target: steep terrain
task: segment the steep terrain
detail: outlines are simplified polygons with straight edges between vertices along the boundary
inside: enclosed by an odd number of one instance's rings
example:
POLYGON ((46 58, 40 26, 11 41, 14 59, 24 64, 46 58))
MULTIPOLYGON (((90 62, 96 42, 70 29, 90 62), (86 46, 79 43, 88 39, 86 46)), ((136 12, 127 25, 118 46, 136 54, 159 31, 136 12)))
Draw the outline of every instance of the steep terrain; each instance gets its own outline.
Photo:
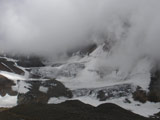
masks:
POLYGON ((150 117, 159 112, 159 92, 157 91, 159 88, 159 74, 158 70, 150 72, 150 61, 147 57, 143 57, 139 59, 135 65, 129 71, 125 71, 122 66, 116 67, 112 62, 113 60, 112 55, 109 50, 111 48, 105 44, 96 46, 95 44, 82 49, 83 48, 78 48, 68 53, 68 58, 57 62, 50 60, 33 56, 29 57, 19 56, 1 56, 0 61, 1 65, 0 66, 0 83, 1 81, 0 93, 1 97, 0 98, 1 103, 0 104, 1 107, 10 107, 23 104, 55 104, 63 102, 67 100, 79 100, 85 103, 90 104, 96 107, 104 103, 113 103, 118 105, 125 109, 146 117, 150 117))
POLYGON ((93 107, 93 106, 86 104, 83 103, 79 101, 66 101, 66 102, 59 104, 55 105, 55 104, 50 105, 40 104, 36 104, 22 105, 12 108, 12 109, 1 112, 0 113, 0 119, 7 120, 31 120, 157 120, 155 119, 150 119, 143 117, 140 116, 124 109, 116 105, 108 103, 107 104, 103 104, 97 107, 93 107))

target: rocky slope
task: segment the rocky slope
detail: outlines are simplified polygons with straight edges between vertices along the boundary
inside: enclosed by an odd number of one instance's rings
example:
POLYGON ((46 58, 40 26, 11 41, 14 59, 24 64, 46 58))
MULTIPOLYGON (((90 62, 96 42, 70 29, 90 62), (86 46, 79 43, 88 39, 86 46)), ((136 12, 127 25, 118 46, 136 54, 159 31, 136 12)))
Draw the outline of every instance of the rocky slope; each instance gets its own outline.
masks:
POLYGON ((97 65, 97 61, 101 61, 103 64, 103 56, 106 56, 109 63, 110 59, 110 55, 108 51, 109 47, 108 48, 106 44, 97 46, 93 44, 93 45, 87 47, 82 50, 78 48, 68 53, 68 59, 66 60, 56 62, 50 61, 45 60, 45 59, 33 56, 34 57, 14 56, 0 56, 0 95, 1 107, 10 107, 18 105, 27 104, 46 104, 59 103, 63 102, 67 100, 73 100, 77 99, 83 102, 91 105, 96 106, 100 105, 104 103, 113 103, 118 105, 125 109, 141 115, 147 117, 153 116, 157 113, 157 118, 159 110, 159 71, 157 70, 150 72, 148 68, 148 58, 141 58, 131 71, 127 72, 127 73, 118 68, 111 66, 97 65))
POLYGON ((79 101, 66 101, 66 102, 59 104, 46 105, 44 104, 34 104, 22 105, 12 108, 12 109, 1 112, 0 113, 0 118, 4 120, 11 120, 9 119, 16 120, 54 120, 52 119, 57 120, 155 120, 157 119, 146 118, 133 113, 122 108, 116 105, 108 103, 107 104, 103 104, 99 106, 95 107, 91 106, 92 105, 85 104, 79 101))

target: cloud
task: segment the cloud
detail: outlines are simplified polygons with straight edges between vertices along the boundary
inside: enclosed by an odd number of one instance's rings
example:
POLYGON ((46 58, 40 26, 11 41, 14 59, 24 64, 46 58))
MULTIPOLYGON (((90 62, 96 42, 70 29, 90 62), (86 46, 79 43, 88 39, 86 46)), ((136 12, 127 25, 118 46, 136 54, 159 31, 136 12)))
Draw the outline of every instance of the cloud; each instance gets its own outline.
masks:
POLYGON ((60 52, 65 52, 66 50, 78 45, 84 45, 94 41, 98 44, 100 44, 107 40, 116 43, 112 46, 112 50, 116 57, 122 56, 123 59, 131 55, 139 56, 140 55, 147 54, 151 55, 155 57, 159 55, 159 40, 160 36, 159 32, 160 26, 159 22, 160 18, 158 14, 160 4, 159 0, 100 0, 42 0, 1 0, 0 10, 0 45, 1 51, 12 51, 16 52, 29 53, 53 55, 53 56, 60 52))

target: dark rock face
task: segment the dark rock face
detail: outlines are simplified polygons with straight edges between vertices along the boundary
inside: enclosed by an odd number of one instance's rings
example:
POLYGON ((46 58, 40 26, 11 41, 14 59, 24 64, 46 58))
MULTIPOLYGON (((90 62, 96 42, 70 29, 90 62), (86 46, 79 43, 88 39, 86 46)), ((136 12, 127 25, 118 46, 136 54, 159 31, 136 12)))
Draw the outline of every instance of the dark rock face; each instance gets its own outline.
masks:
POLYGON ((146 92, 146 91, 143 90, 139 87, 138 86, 136 90, 133 94, 133 99, 136 101, 140 101, 138 102, 144 103, 148 100, 148 96, 146 92))
POLYGON ((14 62, 10 61, 8 61, 4 58, 0 58, 0 70, 14 73, 22 75, 24 75, 24 71, 17 67, 16 67, 14 62))
POLYGON ((6 111, 0 112, 0 119, 5 120, 49 120, 156 120, 154 119, 150 119, 143 117, 140 116, 122 108, 116 105, 108 103, 107 104, 103 104, 97 107, 94 107, 90 105, 82 103, 83 102, 77 101, 66 101, 66 102, 59 104, 55 105, 55 104, 46 105, 48 104, 36 104, 20 105, 11 109, 6 111))
POLYGON ((149 100, 153 102, 160 102, 160 70, 158 69, 154 71, 153 71, 151 75, 151 81, 149 89, 150 91, 148 94, 149 100))
POLYGON ((156 102, 160 102, 160 69, 156 68, 158 69, 156 69, 151 72, 151 81, 149 87, 149 91, 148 93, 140 88, 136 88, 138 89, 133 93, 133 96, 134 100, 139 101, 143 103, 145 103, 147 101, 156 102))
POLYGON ((18 97, 18 104, 22 104, 35 103, 44 103, 46 104, 48 102, 49 98, 54 97, 62 97, 60 96, 71 98, 72 96, 72 94, 70 90, 66 88, 63 84, 55 80, 38 81, 38 80, 36 81, 25 81, 30 84, 31 84, 31 88, 29 88, 29 92, 28 92, 24 94, 19 94, 18 97), (44 90, 43 92, 43 89, 47 89, 46 91, 44 90), (39 88, 42 87, 42 90, 39 88))
POLYGON ((42 62, 41 58, 37 57, 33 56, 35 57, 28 57, 30 58, 24 57, 19 57, 17 58, 18 60, 17 64, 20 66, 25 67, 41 67, 45 66, 42 62))
POLYGON ((134 86, 133 86, 129 84, 121 84, 123 85, 118 85, 110 86, 99 88, 81 89, 75 90, 72 91, 73 95, 78 97, 83 96, 91 96, 97 98, 101 101, 106 101, 106 100, 118 98, 127 96, 131 95, 134 91, 134 86))
POLYGON ((56 63, 51 66, 53 67, 58 67, 64 64, 62 63, 56 63))
POLYGON ((95 44, 92 44, 88 45, 84 47, 85 46, 81 47, 78 47, 67 52, 67 54, 69 57, 77 53, 81 56, 88 55, 94 51, 97 47, 97 45, 95 44))
POLYGON ((41 67, 45 66, 42 62, 44 59, 41 57, 39 57, 35 55, 26 56, 21 54, 15 54, 11 55, 13 54, 9 54, 1 55, 0 53, 0 55, 2 58, 3 59, 5 58, 3 57, 11 58, 15 60, 17 60, 17 62, 16 62, 19 66, 26 67, 41 67))
POLYGON ((14 82, 1 75, 0 76, 0 95, 2 96, 6 96, 4 95, 8 94, 12 96, 18 95, 17 94, 17 92, 12 90, 12 86, 16 85, 15 84, 14 82))
MULTIPOLYGON (((71 77, 73 78, 77 76, 79 72, 83 70, 85 68, 85 64, 83 63, 69 63, 67 64, 63 64, 61 67, 61 68, 52 67, 57 65, 55 64, 51 67, 51 70, 48 70, 47 67, 43 67, 39 68, 40 67, 32 68, 32 70, 30 72, 31 77, 34 77, 39 78, 37 77, 46 78, 58 78, 59 76, 62 77, 71 77)), ((56 64, 58 65, 60 64, 56 64)))

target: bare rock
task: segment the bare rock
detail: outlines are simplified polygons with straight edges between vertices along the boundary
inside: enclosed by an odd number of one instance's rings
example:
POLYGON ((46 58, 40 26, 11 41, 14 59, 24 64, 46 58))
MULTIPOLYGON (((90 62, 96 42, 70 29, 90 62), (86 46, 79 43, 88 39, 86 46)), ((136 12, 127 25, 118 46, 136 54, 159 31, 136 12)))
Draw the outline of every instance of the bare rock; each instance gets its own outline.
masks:
POLYGON ((16 85, 15 84, 14 82, 1 75, 0 76, 0 94, 1 96, 5 96, 7 94, 14 96, 17 95, 17 92, 12 90, 12 86, 16 85))
POLYGON ((148 97, 146 91, 143 90, 139 87, 138 86, 136 90, 133 94, 133 99, 136 101, 140 101, 138 102, 145 103, 148 99, 148 97))
POLYGON ((25 81, 30 84, 31 84, 31 87, 29 88, 29 92, 22 94, 21 92, 18 96, 18 104, 22 104, 37 103, 42 103, 46 104, 51 97, 62 97, 60 96, 71 98, 72 96, 72 94, 70 90, 65 87, 62 83, 52 79, 52 80, 41 81, 37 80, 33 81, 25 81))
POLYGON ((0 58, 0 69, 1 71, 5 71, 14 73, 22 75, 24 75, 24 71, 19 68, 16 66, 15 67, 15 62, 12 61, 8 61, 8 60, 4 58, 0 58))

